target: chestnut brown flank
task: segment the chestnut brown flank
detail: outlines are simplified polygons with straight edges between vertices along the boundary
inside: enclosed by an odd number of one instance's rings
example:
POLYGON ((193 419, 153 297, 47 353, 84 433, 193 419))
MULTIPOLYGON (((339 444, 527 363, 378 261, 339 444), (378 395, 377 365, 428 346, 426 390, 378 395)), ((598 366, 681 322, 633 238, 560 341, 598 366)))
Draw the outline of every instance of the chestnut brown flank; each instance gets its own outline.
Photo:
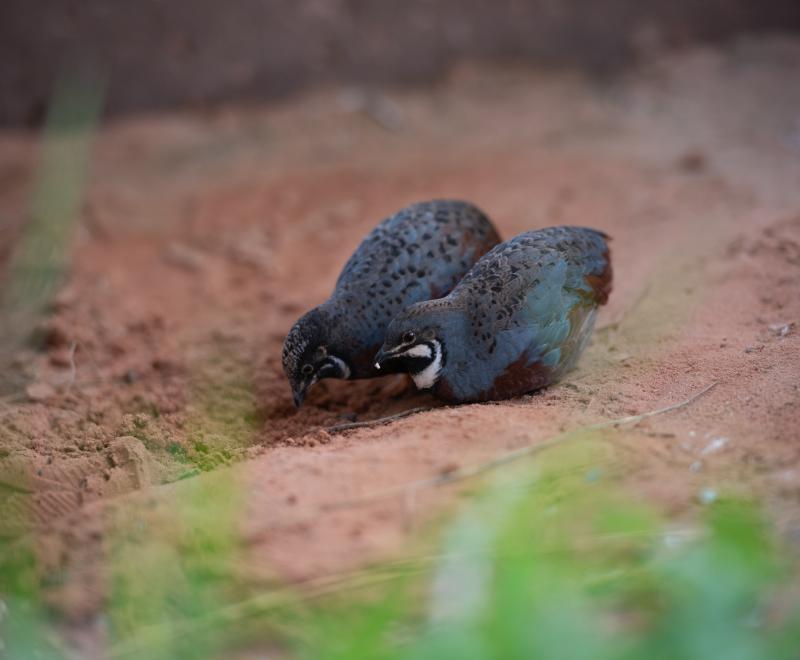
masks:
MULTIPOLYGON (((475 401, 483 401, 505 399, 521 395, 548 385, 551 381, 551 370, 547 367, 538 362, 531 365, 527 364, 528 360, 527 353, 522 356, 508 366, 504 372, 496 378, 492 386, 473 399, 475 401)), ((442 378, 436 383, 435 392, 440 398, 450 401, 459 401, 446 379, 442 378)))
POLYGON ((459 402, 448 382, 445 378, 440 378, 435 384, 433 390, 438 397, 443 400, 448 402, 455 403, 459 402))
POLYGON ((538 362, 528 365, 528 356, 526 352, 508 366, 504 372, 496 378, 491 388, 487 391, 481 394, 481 400, 505 399, 533 391, 549 384, 551 379, 551 369, 538 362))
POLYGON ((598 275, 589 275, 585 277, 585 280, 593 290, 597 303, 602 305, 606 303, 611 292, 612 288, 613 271, 611 264, 610 251, 606 250, 604 254, 606 265, 603 271, 598 275))

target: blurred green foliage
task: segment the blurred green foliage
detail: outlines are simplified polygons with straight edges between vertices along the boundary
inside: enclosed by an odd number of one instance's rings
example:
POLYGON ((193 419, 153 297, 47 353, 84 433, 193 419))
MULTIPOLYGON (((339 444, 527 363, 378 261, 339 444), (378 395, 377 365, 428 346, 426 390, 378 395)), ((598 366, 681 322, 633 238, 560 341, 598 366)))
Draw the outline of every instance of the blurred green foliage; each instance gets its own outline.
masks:
POLYGON ((240 557, 238 515, 241 508, 240 492, 228 473, 222 472, 203 480, 192 480, 184 483, 174 504, 143 514, 139 507, 115 509, 115 519, 109 521, 110 535, 108 564, 110 638, 117 654, 151 658, 199 658, 218 657, 226 637, 221 630, 212 626, 189 626, 191 622, 216 610, 224 603, 242 597, 243 592, 237 590, 233 575, 240 557))
MULTIPOLYGON (((55 91, 41 142, 40 161, 28 218, 22 235, 0 279, 3 284, 0 294, 0 391, 13 392, 21 385, 9 363, 14 351, 29 339, 45 307, 61 281, 85 184, 91 141, 103 98, 103 87, 95 77, 83 75, 64 78, 55 91)), ((63 657, 56 636, 48 631, 48 613, 39 592, 43 577, 38 561, 35 538, 28 537, 20 539, 0 539, 0 657, 23 658, 63 657)), ((4 484, 0 488, 0 499, 14 493, 13 489, 4 484)))
POLYGON ((55 659, 64 657, 55 635, 50 628, 47 610, 42 602, 40 588, 41 578, 35 550, 32 539, 28 538, 14 542, 0 541, 0 658, 35 658, 43 660, 55 659))
POLYGON ((91 143, 103 99, 103 88, 97 80, 85 76, 65 78, 56 88, 41 141, 40 160, 28 218, 23 235, 12 256, 2 298, 2 307, 5 313, 40 312, 53 294, 66 267, 70 243, 81 200, 85 189, 91 143))
POLYGON ((532 480, 530 464, 498 473, 482 494, 469 504, 444 533, 443 556, 424 579, 424 598, 412 597, 420 582, 417 578, 398 599, 397 592, 345 607, 339 602, 334 610, 321 608, 307 621, 305 638, 298 646, 303 657, 340 659, 405 658, 457 659, 518 658, 617 660, 653 658, 697 660, 720 657, 745 660, 795 658, 800 650, 800 611, 780 611, 774 594, 791 573, 755 506, 740 500, 722 500, 709 507, 700 528, 676 530, 654 513, 596 478, 595 468, 584 469, 587 460, 556 451, 532 480))
POLYGON ((103 85, 89 74, 64 78, 55 91, 41 140, 39 164, 28 216, 22 233, 0 278, 3 285, 0 291, 0 391, 15 393, 24 385, 25 376, 10 365, 17 350, 35 336, 35 330, 43 312, 61 283, 68 264, 70 248, 86 184, 91 146, 104 95, 103 85))
MULTIPOLYGON (((538 658, 620 660, 653 658, 697 660, 718 657, 746 660, 796 658, 800 636, 800 614, 778 598, 797 573, 754 505, 742 500, 724 498, 705 508, 705 517, 692 526, 679 528, 640 503, 634 502, 603 476, 604 465, 588 437, 568 452, 561 449, 499 469, 423 544, 430 552, 297 589, 252 583, 238 529, 242 488, 225 469, 176 485, 169 498, 115 507, 106 524, 108 591, 105 608, 110 656, 141 658, 223 658, 242 648, 269 649, 274 656, 322 659, 435 659, 538 658)), ((33 657, 32 649, 40 649, 43 657, 60 657, 45 610, 39 603, 35 561, 23 553, 14 561, 0 560, 0 587, 7 610, 0 625, 0 636, 14 657, 33 657)))

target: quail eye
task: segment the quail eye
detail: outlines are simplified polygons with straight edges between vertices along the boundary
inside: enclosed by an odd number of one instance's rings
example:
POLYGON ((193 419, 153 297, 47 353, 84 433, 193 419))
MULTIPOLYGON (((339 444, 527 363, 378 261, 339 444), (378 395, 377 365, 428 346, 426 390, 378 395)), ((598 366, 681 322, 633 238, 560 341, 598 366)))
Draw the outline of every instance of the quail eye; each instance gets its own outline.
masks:
POLYGON ((301 373, 306 376, 311 375, 313 372, 313 366, 310 364, 305 364, 301 369, 301 373))
POLYGON ((415 333, 412 331, 407 331, 402 337, 402 342, 405 343, 413 343, 415 340, 415 333))

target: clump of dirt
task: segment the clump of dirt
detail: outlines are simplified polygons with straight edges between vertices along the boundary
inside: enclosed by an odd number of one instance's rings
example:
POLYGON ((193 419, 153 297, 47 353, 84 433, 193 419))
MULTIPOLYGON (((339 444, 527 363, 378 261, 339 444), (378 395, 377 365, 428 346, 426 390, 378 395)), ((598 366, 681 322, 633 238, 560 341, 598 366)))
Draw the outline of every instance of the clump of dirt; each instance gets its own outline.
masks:
MULTIPOLYGON (((44 581, 47 600, 64 614, 84 622, 98 612, 105 594, 100 572, 107 511, 122 507, 147 520, 149 506, 166 506, 194 482, 214 478, 227 465, 243 492, 241 534, 252 574, 302 579, 357 566, 396 551, 418 523, 451 502, 456 491, 425 487, 409 500, 402 485, 457 471, 584 424, 637 414, 684 400, 714 381, 717 385, 692 405, 612 433, 614 476, 677 517, 693 512, 702 489, 746 486, 766 496, 782 528, 796 527, 800 364, 800 174, 794 108, 800 107, 796 42, 764 41, 664 58, 608 88, 571 74, 464 68, 434 91, 392 93, 405 128, 389 132, 341 104, 331 92, 279 107, 136 119, 108 125, 100 131, 70 276, 43 325, 46 348, 17 358, 35 370, 35 381, 22 400, 5 400, 0 408, 0 537, 36 536, 45 570, 63 577, 44 581), (296 411, 279 362, 284 335, 299 315, 326 298, 346 258, 376 221, 413 200, 435 197, 469 198, 488 211, 505 236, 552 224, 594 225, 614 237, 615 288, 590 348, 565 383, 533 395, 495 404, 444 407, 400 376, 351 383, 322 382, 296 411), (388 416, 414 407, 437 407, 391 424, 331 434, 330 426, 388 416)), ((30 138, 5 133, 0 140, 1 171, 29 161, 35 146, 30 138)))

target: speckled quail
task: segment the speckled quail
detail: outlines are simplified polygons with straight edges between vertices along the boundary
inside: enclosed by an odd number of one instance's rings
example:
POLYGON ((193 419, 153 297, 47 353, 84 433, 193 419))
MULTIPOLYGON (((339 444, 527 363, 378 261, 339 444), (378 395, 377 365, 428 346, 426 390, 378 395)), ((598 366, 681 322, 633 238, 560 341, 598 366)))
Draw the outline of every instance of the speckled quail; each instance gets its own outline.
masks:
POLYGON ((290 382, 295 404, 300 406, 308 389, 319 380, 325 378, 355 379, 372 377, 394 371, 391 367, 377 371, 374 358, 383 341, 390 320, 412 303, 444 296, 450 291, 483 254, 501 241, 486 214, 470 203, 450 200, 435 200, 410 205, 383 221, 367 236, 347 262, 329 299, 299 319, 286 338, 283 351, 283 368, 290 382))
POLYGON ((430 389, 443 400, 456 403, 510 398, 535 390, 556 381, 574 365, 587 343, 593 329, 598 306, 606 302, 611 289, 612 271, 606 235, 593 229, 563 226, 527 232, 497 246, 479 260, 459 284, 444 299, 421 302, 409 306, 392 321, 387 331, 384 345, 376 357, 376 366, 394 370, 400 366, 410 373, 419 389, 430 389))

